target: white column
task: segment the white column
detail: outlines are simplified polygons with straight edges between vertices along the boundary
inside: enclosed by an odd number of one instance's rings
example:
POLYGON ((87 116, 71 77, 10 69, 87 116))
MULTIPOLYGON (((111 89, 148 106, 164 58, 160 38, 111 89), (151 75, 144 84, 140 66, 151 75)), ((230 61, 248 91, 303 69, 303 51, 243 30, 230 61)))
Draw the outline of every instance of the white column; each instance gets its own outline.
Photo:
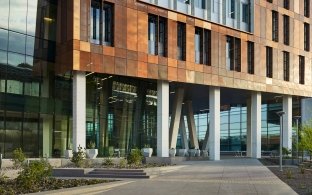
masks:
POLYGON ((209 134, 210 132, 208 144, 209 146, 209 156, 211 160, 220 160, 220 88, 218 87, 210 87, 209 90, 209 107, 210 115, 209 134))
POLYGON ((283 117, 283 147, 290 149, 292 148, 292 96, 286 95, 284 96, 283 97, 283 110, 285 113, 283 117))
POLYGON ((75 71, 73 71, 73 150, 77 152, 77 148, 79 145, 84 148, 86 147, 86 81, 85 72, 75 71))
POLYGON ((170 143, 170 148, 176 148, 176 145, 178 133, 181 116, 182 106, 184 94, 184 89, 182 88, 178 88, 176 91, 173 104, 171 117, 169 133, 170 143))
POLYGON ((157 156, 160 157, 168 157, 169 155, 169 83, 166 81, 157 80, 157 85, 157 156))
POLYGON ((251 148, 252 148, 251 139, 252 141, 251 126, 251 101, 249 98, 247 101, 247 129, 246 146, 246 156, 248 157, 252 157, 251 148))
POLYGON ((254 158, 261 158, 261 93, 259 92, 252 92, 251 99, 251 144, 251 157, 254 158))

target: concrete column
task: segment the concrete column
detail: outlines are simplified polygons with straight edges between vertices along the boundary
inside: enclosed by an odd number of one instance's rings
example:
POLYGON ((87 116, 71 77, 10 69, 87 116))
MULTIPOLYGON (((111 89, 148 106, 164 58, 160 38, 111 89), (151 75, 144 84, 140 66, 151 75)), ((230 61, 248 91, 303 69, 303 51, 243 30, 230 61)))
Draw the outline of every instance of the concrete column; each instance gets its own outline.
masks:
POLYGON ((209 109, 210 119, 209 128, 210 134, 208 140, 209 152, 209 156, 211 160, 220 160, 220 88, 218 87, 210 87, 209 90, 209 109))
POLYGON ((283 97, 283 110, 285 113, 285 115, 283 117, 283 147, 290 149, 292 148, 292 96, 286 95, 284 96, 283 97))
POLYGON ((157 156, 160 157, 168 157, 169 155, 169 82, 165 81, 158 80, 157 83, 157 156))
POLYGON ((197 136, 196 128, 195 123, 193 109, 192 105, 192 101, 188 101, 186 102, 187 110, 187 119, 189 134, 190 142, 191 146, 195 148, 195 149, 199 149, 199 144, 197 136))
POLYGON ((251 130, 250 134, 251 138, 251 157, 254 158, 261 158, 261 93, 259 92, 252 92, 251 99, 251 130))
POLYGON ((187 137, 185 125, 184 118, 184 117, 182 114, 180 121, 180 131, 182 139, 182 148, 187 149, 189 149, 187 137))
POLYGON ((207 152, 209 148, 208 144, 209 136, 209 125, 208 123, 208 128, 207 128, 204 140, 202 148, 202 150, 207 150, 207 152))
POLYGON ((181 116, 182 106, 184 94, 184 89, 182 88, 178 88, 175 94, 175 96, 173 104, 171 117, 169 133, 170 148, 176 148, 176 145, 178 133, 181 116))
POLYGON ((77 152, 77 148, 79 145, 84 148, 86 147, 86 81, 85 72, 75 71, 73 71, 73 150, 77 152))
POLYGON ((251 129, 251 99, 248 99, 247 102, 247 129, 246 146, 246 156, 248 157, 252 157, 252 153, 251 150, 252 146, 251 142, 252 138, 251 129))

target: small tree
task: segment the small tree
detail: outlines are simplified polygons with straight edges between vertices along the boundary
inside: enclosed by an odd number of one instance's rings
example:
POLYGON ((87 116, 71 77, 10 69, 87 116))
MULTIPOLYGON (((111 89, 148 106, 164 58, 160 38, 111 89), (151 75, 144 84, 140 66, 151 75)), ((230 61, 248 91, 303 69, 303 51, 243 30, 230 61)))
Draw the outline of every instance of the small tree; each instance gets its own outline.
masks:
POLYGON ((309 123, 309 124, 302 127, 300 138, 301 136, 301 139, 299 145, 302 149, 308 151, 310 155, 310 159, 311 159, 312 149, 312 123, 309 123))
POLYGON ((12 160, 15 168, 17 168, 21 167, 23 163, 26 159, 26 157, 21 148, 16 148, 13 152, 13 156, 12 160))

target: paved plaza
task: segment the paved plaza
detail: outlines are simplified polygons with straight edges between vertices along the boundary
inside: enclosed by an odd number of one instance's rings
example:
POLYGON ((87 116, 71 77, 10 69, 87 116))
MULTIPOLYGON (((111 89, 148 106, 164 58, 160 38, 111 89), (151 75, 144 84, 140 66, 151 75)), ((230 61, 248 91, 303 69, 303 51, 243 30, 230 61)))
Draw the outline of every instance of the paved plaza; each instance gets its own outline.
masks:
MULTIPOLYGON (((241 158, 237 159, 229 159, 218 161, 190 161, 184 162, 185 166, 181 169, 147 180, 126 180, 103 185, 103 184, 94 185, 93 187, 89 186, 82 187, 60 191, 55 191, 55 194, 61 195, 62 194, 95 194, 116 195, 120 194, 135 195, 194 195, 217 194, 261 194, 265 195, 270 194, 274 194, 289 195, 296 194, 292 189, 278 178, 268 169, 257 160, 253 159, 246 159, 241 158)), ((53 194, 52 192, 44 194, 53 194)))

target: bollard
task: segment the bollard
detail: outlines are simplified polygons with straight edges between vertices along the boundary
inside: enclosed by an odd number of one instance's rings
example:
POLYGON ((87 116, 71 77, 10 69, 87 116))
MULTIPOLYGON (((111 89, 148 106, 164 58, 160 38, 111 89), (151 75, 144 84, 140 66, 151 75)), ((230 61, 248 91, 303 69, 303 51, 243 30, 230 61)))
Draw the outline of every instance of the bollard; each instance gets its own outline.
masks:
POLYGON ((0 169, 2 169, 2 158, 3 158, 2 154, 0 154, 0 169))

